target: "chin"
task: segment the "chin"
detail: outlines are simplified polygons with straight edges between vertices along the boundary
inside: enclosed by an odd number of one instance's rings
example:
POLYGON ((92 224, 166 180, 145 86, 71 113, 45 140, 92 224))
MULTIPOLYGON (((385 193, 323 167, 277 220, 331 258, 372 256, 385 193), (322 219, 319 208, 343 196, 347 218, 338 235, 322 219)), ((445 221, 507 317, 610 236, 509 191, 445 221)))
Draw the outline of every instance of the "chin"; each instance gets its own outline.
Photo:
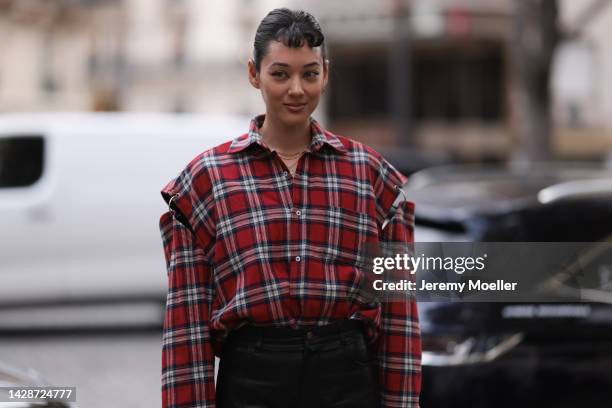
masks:
POLYGON ((298 113, 283 113, 279 118, 285 125, 292 126, 303 124, 303 123, 308 121, 312 112, 305 111, 298 113))

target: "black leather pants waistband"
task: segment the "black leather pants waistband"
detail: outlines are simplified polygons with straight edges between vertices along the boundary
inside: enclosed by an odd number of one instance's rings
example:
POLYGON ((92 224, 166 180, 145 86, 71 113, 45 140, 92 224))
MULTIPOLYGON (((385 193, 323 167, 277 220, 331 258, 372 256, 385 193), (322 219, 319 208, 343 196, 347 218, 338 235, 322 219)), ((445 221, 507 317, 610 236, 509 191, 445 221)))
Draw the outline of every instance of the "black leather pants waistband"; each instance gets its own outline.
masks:
POLYGON ((264 343, 268 345, 293 346, 292 348, 302 348, 307 344, 316 344, 325 343, 355 339, 364 340, 363 326, 361 321, 353 319, 347 319, 334 322, 328 325, 307 327, 295 329, 288 327, 268 327, 247 325, 235 330, 231 332, 227 341, 228 345, 237 344, 253 344, 260 345, 264 343))

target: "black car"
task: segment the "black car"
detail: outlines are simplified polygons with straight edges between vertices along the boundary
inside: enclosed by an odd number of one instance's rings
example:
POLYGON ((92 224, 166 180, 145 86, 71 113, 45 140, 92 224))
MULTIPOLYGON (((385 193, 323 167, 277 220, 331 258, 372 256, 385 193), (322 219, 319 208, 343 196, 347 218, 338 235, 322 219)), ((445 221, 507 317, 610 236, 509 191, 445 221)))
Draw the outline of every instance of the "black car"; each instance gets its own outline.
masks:
MULTIPOLYGON (((559 291, 558 301, 542 303, 538 302, 419 302, 423 347, 423 374, 422 407, 607 407, 612 406, 612 279, 611 245, 603 244, 612 238, 612 171, 592 165, 563 163, 517 168, 471 167, 450 167, 427 170, 414 174, 405 188, 408 197, 416 203, 416 241, 448 242, 453 241, 480 242, 584 242, 594 248, 588 262, 596 266, 598 285, 593 289, 559 291)), ((568 280, 575 271, 570 266, 558 272, 568 280)))

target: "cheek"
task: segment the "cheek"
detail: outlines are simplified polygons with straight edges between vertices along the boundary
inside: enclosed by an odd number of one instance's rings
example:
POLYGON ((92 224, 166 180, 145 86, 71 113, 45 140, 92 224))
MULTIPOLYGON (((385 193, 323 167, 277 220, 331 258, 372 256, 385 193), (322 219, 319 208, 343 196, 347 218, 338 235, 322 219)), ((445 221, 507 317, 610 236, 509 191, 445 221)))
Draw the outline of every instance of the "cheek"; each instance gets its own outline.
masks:
POLYGON ((266 87, 262 88, 262 94, 263 94, 266 101, 270 101, 272 102, 281 98, 282 98, 283 92, 283 87, 276 84, 268 84, 266 87))
POLYGON ((322 93, 322 88, 323 88, 321 83, 318 83, 314 84, 309 84, 304 87, 305 90, 311 99, 319 99, 322 93))

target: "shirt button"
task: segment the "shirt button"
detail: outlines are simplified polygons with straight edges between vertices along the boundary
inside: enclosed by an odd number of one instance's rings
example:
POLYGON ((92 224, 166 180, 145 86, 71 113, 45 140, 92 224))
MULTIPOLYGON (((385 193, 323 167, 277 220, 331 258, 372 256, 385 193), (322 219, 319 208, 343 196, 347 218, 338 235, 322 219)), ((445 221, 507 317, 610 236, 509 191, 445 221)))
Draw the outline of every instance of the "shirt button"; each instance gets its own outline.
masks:
POLYGON ((288 177, 288 171, 283 171, 283 175, 285 178, 288 177))
POLYGON ((300 256, 296 256, 295 259, 296 262, 300 262, 301 261, 301 257, 300 256))
POLYGON ((299 216, 301 215, 301 211, 300 210, 296 210, 296 215, 299 216))

